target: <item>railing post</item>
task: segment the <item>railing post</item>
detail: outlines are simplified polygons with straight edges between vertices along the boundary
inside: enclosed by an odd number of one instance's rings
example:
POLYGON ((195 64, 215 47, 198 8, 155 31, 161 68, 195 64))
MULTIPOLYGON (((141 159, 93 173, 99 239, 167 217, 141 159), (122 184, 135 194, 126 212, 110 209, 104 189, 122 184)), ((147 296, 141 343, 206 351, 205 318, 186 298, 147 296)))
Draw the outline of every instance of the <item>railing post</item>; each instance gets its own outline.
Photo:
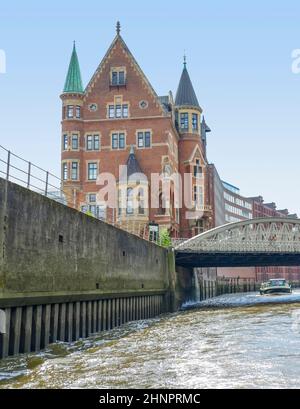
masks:
POLYGON ((11 152, 9 151, 8 150, 7 165, 6 179, 8 182, 9 178, 10 164, 10 162, 11 152))
POLYGON ((45 194, 46 198, 47 197, 48 191, 48 185, 49 173, 50 172, 46 171, 46 179, 45 194))
POLYGON ((28 162, 28 175, 27 184, 27 188, 30 189, 30 184, 31 168, 31 162, 28 162))

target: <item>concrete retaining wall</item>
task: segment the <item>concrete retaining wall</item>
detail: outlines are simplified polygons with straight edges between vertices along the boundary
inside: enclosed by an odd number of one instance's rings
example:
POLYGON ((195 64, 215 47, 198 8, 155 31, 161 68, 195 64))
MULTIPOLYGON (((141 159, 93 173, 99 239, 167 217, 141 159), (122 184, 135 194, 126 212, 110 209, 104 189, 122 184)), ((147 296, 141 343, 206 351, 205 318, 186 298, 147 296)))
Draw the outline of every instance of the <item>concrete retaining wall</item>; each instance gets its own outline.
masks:
POLYGON ((92 333, 110 329, 129 321, 153 317, 163 312, 174 310, 175 272, 174 253, 107 224, 0 178, 0 308, 5 314, 0 337, 0 358, 22 352, 37 351, 56 340, 71 341, 86 337, 92 333))

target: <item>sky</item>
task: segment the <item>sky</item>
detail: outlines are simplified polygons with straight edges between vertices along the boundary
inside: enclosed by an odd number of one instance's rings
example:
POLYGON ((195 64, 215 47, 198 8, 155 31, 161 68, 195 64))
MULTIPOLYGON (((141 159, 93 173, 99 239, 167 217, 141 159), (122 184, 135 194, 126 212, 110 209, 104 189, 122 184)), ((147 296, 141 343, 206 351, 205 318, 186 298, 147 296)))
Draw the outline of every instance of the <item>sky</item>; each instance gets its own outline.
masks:
POLYGON ((266 202, 276 201, 279 209, 286 208, 300 214, 300 191, 298 183, 300 172, 300 75, 292 72, 292 51, 300 48, 300 1, 265 0, 239 1, 160 0, 143 1, 129 0, 99 1, 55 0, 44 2, 34 0, 5 2, 0 0, 0 56, 6 55, 6 73, 0 73, 0 144, 32 162, 60 176, 61 106, 60 95, 64 84, 73 44, 75 39, 84 84, 87 84, 115 36, 116 21, 121 20, 122 36, 156 91, 160 95, 166 95, 170 89, 175 96, 183 65, 183 53, 187 54, 187 67, 206 120, 212 131, 208 137, 208 160, 215 164, 222 179, 240 188, 244 196, 262 195, 266 202))

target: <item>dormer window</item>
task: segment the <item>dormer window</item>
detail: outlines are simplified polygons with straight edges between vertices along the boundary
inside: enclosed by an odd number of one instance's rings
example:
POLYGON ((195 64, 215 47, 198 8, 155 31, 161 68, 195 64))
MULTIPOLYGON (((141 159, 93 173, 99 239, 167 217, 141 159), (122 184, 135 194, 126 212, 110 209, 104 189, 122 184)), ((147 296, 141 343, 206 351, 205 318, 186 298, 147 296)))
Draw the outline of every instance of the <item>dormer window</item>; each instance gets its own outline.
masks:
POLYGON ((110 80, 111 86, 124 86, 126 83, 126 72, 124 67, 121 67, 117 68, 112 68, 111 71, 111 76, 110 80))
POLYGON ((194 177, 199 178, 203 177, 202 176, 203 171, 201 166, 200 164, 200 160, 198 159, 196 159, 196 165, 194 165, 194 177))

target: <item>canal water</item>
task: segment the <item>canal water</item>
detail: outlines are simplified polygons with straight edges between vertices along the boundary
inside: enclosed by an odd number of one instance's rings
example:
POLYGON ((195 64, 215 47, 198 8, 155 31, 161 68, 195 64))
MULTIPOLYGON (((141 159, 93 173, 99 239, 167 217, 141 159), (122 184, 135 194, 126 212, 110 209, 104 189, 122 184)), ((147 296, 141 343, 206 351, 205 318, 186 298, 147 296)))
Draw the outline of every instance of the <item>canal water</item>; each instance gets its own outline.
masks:
POLYGON ((7 359, 0 361, 0 388, 300 388, 300 291, 296 291, 291 295, 261 297, 254 293, 228 295, 218 297, 198 303, 187 303, 179 313, 164 315, 156 319, 130 323, 114 330, 70 345, 62 343, 51 345, 46 351, 7 359))

